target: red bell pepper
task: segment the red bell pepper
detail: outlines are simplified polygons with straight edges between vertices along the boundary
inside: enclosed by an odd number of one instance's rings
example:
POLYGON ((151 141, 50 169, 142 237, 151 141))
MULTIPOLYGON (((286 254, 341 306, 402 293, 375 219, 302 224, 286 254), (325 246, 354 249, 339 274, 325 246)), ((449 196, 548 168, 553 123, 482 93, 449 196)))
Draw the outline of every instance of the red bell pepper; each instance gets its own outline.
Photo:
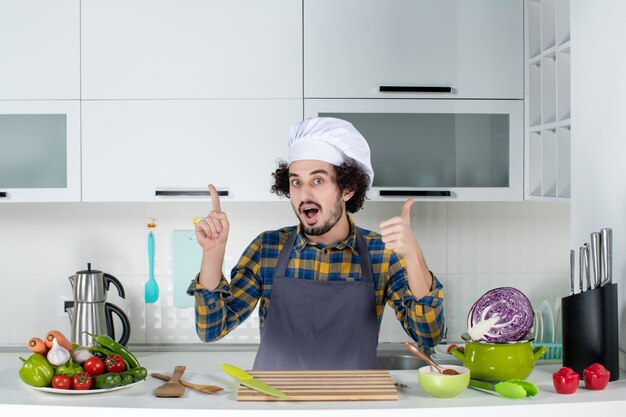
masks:
POLYGON ((563 367, 553 374, 553 383, 555 388, 558 393, 563 394, 570 394, 575 393, 577 389, 579 384, 580 378, 579 374, 572 369, 568 367, 563 367))
POLYGON ((602 365, 598 363, 594 363, 588 367, 583 371, 583 376, 585 385, 587 389, 592 390, 601 390, 605 389, 609 381, 610 377, 610 371, 608 370, 602 365))

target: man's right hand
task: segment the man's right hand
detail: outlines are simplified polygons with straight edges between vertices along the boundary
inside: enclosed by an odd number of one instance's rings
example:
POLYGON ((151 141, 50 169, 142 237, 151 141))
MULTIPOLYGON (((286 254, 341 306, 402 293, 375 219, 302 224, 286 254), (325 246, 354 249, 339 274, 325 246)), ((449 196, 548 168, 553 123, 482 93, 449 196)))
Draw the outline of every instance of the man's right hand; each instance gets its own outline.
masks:
POLYGON ((195 232, 196 238, 204 253, 220 252, 224 253, 229 231, 229 223, 226 215, 221 209, 219 197, 216 189, 211 183, 208 186, 211 196, 213 210, 201 221, 195 225, 195 232))

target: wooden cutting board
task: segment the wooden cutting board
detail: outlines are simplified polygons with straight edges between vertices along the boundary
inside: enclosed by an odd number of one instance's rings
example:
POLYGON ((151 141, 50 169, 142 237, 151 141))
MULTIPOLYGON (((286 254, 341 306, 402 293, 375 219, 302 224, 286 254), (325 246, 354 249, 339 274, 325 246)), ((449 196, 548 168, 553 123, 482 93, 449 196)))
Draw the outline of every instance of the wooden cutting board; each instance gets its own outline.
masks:
POLYGON ((287 394, 288 398, 278 398, 269 396, 240 385, 237 395, 237 401, 356 401, 379 400, 398 400, 397 390, 388 370, 345 370, 327 371, 246 371, 257 379, 287 394))

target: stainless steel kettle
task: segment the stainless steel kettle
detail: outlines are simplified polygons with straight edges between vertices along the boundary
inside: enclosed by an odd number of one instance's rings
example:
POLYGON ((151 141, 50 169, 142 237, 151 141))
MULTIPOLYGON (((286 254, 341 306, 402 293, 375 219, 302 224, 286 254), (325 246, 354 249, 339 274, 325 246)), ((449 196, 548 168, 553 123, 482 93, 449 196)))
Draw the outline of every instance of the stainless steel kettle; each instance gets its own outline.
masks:
POLYGON ((120 297, 125 298, 125 292, 119 280, 112 275, 96 270, 90 269, 92 264, 88 263, 87 270, 78 271, 75 275, 68 277, 72 286, 74 301, 65 301, 65 309, 68 313, 71 325, 71 341, 82 346, 87 346, 94 343, 92 339, 86 332, 93 334, 106 334, 115 340, 115 332, 113 320, 113 313, 118 316, 122 324, 122 334, 117 343, 124 345, 128 342, 130 335, 130 321, 124 312, 116 305, 106 302, 107 292, 111 283, 116 287, 120 297))

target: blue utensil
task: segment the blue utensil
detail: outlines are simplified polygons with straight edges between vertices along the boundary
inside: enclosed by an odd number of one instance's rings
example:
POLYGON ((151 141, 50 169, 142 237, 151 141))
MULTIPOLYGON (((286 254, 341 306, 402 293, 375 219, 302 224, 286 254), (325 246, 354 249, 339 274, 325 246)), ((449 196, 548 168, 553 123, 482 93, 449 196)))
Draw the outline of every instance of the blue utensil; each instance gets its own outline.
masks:
POLYGON ((148 236, 148 244, 149 266, 149 279, 145 285, 145 303, 153 303, 157 301, 159 297, 159 287, 154 277, 154 236, 151 230, 148 236))

